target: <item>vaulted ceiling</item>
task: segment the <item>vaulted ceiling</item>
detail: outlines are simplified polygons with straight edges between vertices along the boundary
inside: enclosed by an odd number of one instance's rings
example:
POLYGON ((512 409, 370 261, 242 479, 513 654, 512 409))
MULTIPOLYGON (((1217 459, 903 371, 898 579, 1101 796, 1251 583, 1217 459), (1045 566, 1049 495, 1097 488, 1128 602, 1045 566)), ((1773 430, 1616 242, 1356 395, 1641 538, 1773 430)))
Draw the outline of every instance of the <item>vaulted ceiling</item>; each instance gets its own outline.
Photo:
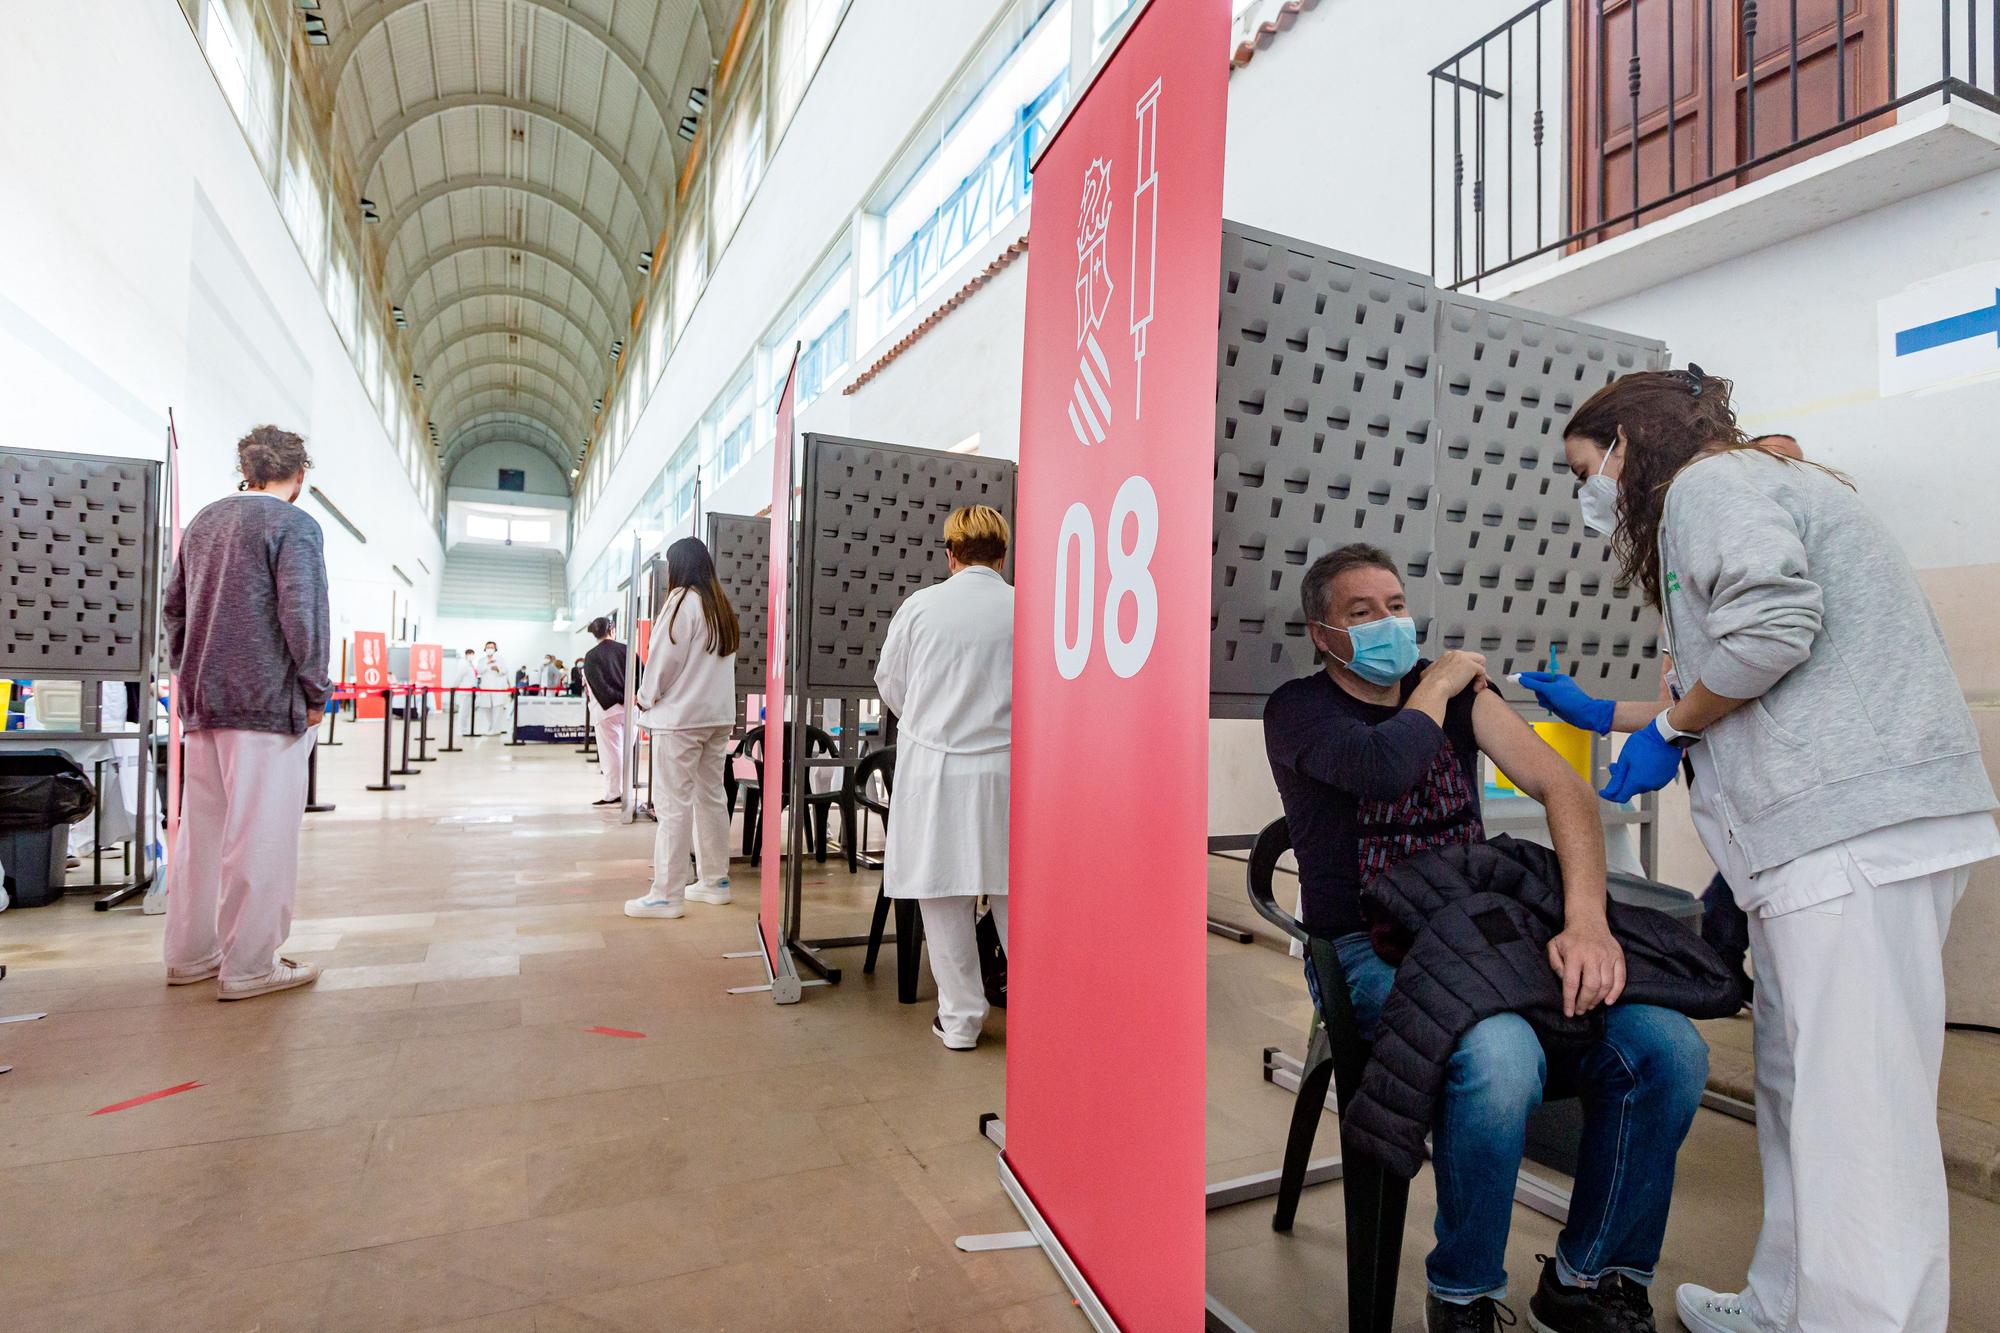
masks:
POLYGON ((612 342, 625 338, 646 279, 637 266, 668 223, 669 201, 689 144, 674 133, 693 87, 707 84, 711 61, 726 43, 738 0, 328 0, 320 9, 332 42, 314 52, 334 93, 334 132, 381 221, 368 229, 383 245, 388 303, 404 309, 414 372, 422 376, 447 478, 459 457, 480 444, 508 441, 541 447, 568 476, 613 377, 612 342))

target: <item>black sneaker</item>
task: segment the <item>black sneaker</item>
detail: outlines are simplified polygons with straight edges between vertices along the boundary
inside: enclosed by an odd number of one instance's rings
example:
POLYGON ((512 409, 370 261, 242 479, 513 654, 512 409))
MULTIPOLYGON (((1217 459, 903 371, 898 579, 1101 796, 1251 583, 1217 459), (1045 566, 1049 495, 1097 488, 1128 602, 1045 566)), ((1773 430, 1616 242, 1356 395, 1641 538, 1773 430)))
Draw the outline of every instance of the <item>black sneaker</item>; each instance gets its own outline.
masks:
POLYGON ((1619 1275, 1612 1276, 1595 1288, 1567 1286, 1558 1278, 1556 1261, 1550 1256, 1539 1256, 1544 1266, 1539 1284, 1529 1303, 1530 1325, 1538 1333, 1658 1333, 1646 1288, 1619 1275))
POLYGON ((1444 1301, 1432 1293, 1426 1296, 1426 1333, 1496 1333, 1499 1328, 1517 1326, 1518 1319, 1510 1308, 1489 1297, 1482 1297, 1466 1305, 1444 1301))

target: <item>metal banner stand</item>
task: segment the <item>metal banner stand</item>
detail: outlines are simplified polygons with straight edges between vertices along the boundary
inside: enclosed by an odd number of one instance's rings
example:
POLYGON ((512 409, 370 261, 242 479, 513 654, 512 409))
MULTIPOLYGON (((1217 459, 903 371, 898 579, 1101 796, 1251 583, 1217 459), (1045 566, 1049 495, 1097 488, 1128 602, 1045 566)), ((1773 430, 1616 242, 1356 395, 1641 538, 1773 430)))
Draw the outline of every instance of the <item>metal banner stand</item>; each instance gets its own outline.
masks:
POLYGON ((638 654, 638 592, 642 561, 642 538, 634 535, 630 573, 626 586, 623 623, 628 635, 627 646, 625 709, 626 722, 621 743, 623 754, 620 820, 622 824, 633 824, 637 818, 634 764, 637 751, 636 695, 641 667, 638 654))

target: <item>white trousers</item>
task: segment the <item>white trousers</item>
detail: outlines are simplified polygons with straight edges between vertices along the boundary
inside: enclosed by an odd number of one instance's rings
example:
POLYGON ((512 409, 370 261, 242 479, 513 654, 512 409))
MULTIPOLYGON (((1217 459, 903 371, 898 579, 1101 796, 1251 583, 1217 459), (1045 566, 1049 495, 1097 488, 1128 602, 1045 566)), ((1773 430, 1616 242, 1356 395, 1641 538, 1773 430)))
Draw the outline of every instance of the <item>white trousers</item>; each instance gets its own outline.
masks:
POLYGON ((1757 1133, 1763 1173, 1764 1219, 1746 1287, 1761 1329, 1813 1333, 1944 1333, 1949 1309, 1948 1196, 1937 1121, 1937 1092, 1944 1037, 1945 991, 1941 952, 1953 910, 1969 881, 1969 866, 1876 886, 1843 856, 1852 892, 1817 906, 1749 922, 1754 967, 1757 1133))
MULTIPOLYGON (((948 1039, 959 1044, 978 1039, 989 1010, 978 955, 976 935, 977 897, 968 894, 919 899, 927 953, 938 996, 938 1020, 948 1039)), ((1004 951, 1007 940, 1007 896, 995 895, 989 901, 1004 951)))
POLYGON ((619 704, 603 712, 596 718, 595 727, 598 755, 604 781, 604 799, 616 799, 621 797, 624 785, 625 737, 625 705, 619 704))
POLYGON ((318 733, 310 730, 297 737, 259 732, 223 729, 188 732, 185 737, 181 820, 168 886, 164 954, 169 967, 192 970, 218 964, 224 982, 249 980, 269 974, 291 927, 298 870, 298 840, 306 794, 309 755, 318 733))
POLYGON ((650 897, 681 902, 692 855, 700 884, 715 888, 728 881, 729 821, 722 775, 732 727, 719 727, 649 732, 653 756, 653 804, 657 822, 654 869, 650 897))
POLYGON ((488 687, 482 687, 482 691, 471 696, 475 703, 477 730, 480 735, 500 734, 503 739, 511 739, 512 701, 510 696, 502 693, 488 692, 488 687))

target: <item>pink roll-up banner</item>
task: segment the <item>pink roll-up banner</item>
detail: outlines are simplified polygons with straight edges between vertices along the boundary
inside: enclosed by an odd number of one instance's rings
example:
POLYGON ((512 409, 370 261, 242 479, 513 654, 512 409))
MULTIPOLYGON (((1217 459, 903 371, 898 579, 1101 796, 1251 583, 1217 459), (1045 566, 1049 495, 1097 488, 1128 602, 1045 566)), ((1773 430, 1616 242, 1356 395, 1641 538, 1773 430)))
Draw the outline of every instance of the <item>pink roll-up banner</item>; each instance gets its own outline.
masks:
POLYGON ((792 974, 792 967, 783 947, 781 920, 787 842, 783 793, 786 740, 787 661, 790 645, 790 603, 788 579, 791 560, 796 349, 777 408, 769 534, 768 636, 763 743, 762 826, 758 923, 760 938, 774 986, 774 999, 797 999, 797 984, 779 988, 778 980, 792 974))
POLYGON ((1229 13, 1228 0, 1161 0, 1142 11, 1036 164, 1027 285, 1018 523, 1011 807, 1009 985, 1004 1171, 1077 1274, 1071 1285, 1100 1328, 1198 1330, 1204 1317, 1207 744, 1215 388, 1229 13))

